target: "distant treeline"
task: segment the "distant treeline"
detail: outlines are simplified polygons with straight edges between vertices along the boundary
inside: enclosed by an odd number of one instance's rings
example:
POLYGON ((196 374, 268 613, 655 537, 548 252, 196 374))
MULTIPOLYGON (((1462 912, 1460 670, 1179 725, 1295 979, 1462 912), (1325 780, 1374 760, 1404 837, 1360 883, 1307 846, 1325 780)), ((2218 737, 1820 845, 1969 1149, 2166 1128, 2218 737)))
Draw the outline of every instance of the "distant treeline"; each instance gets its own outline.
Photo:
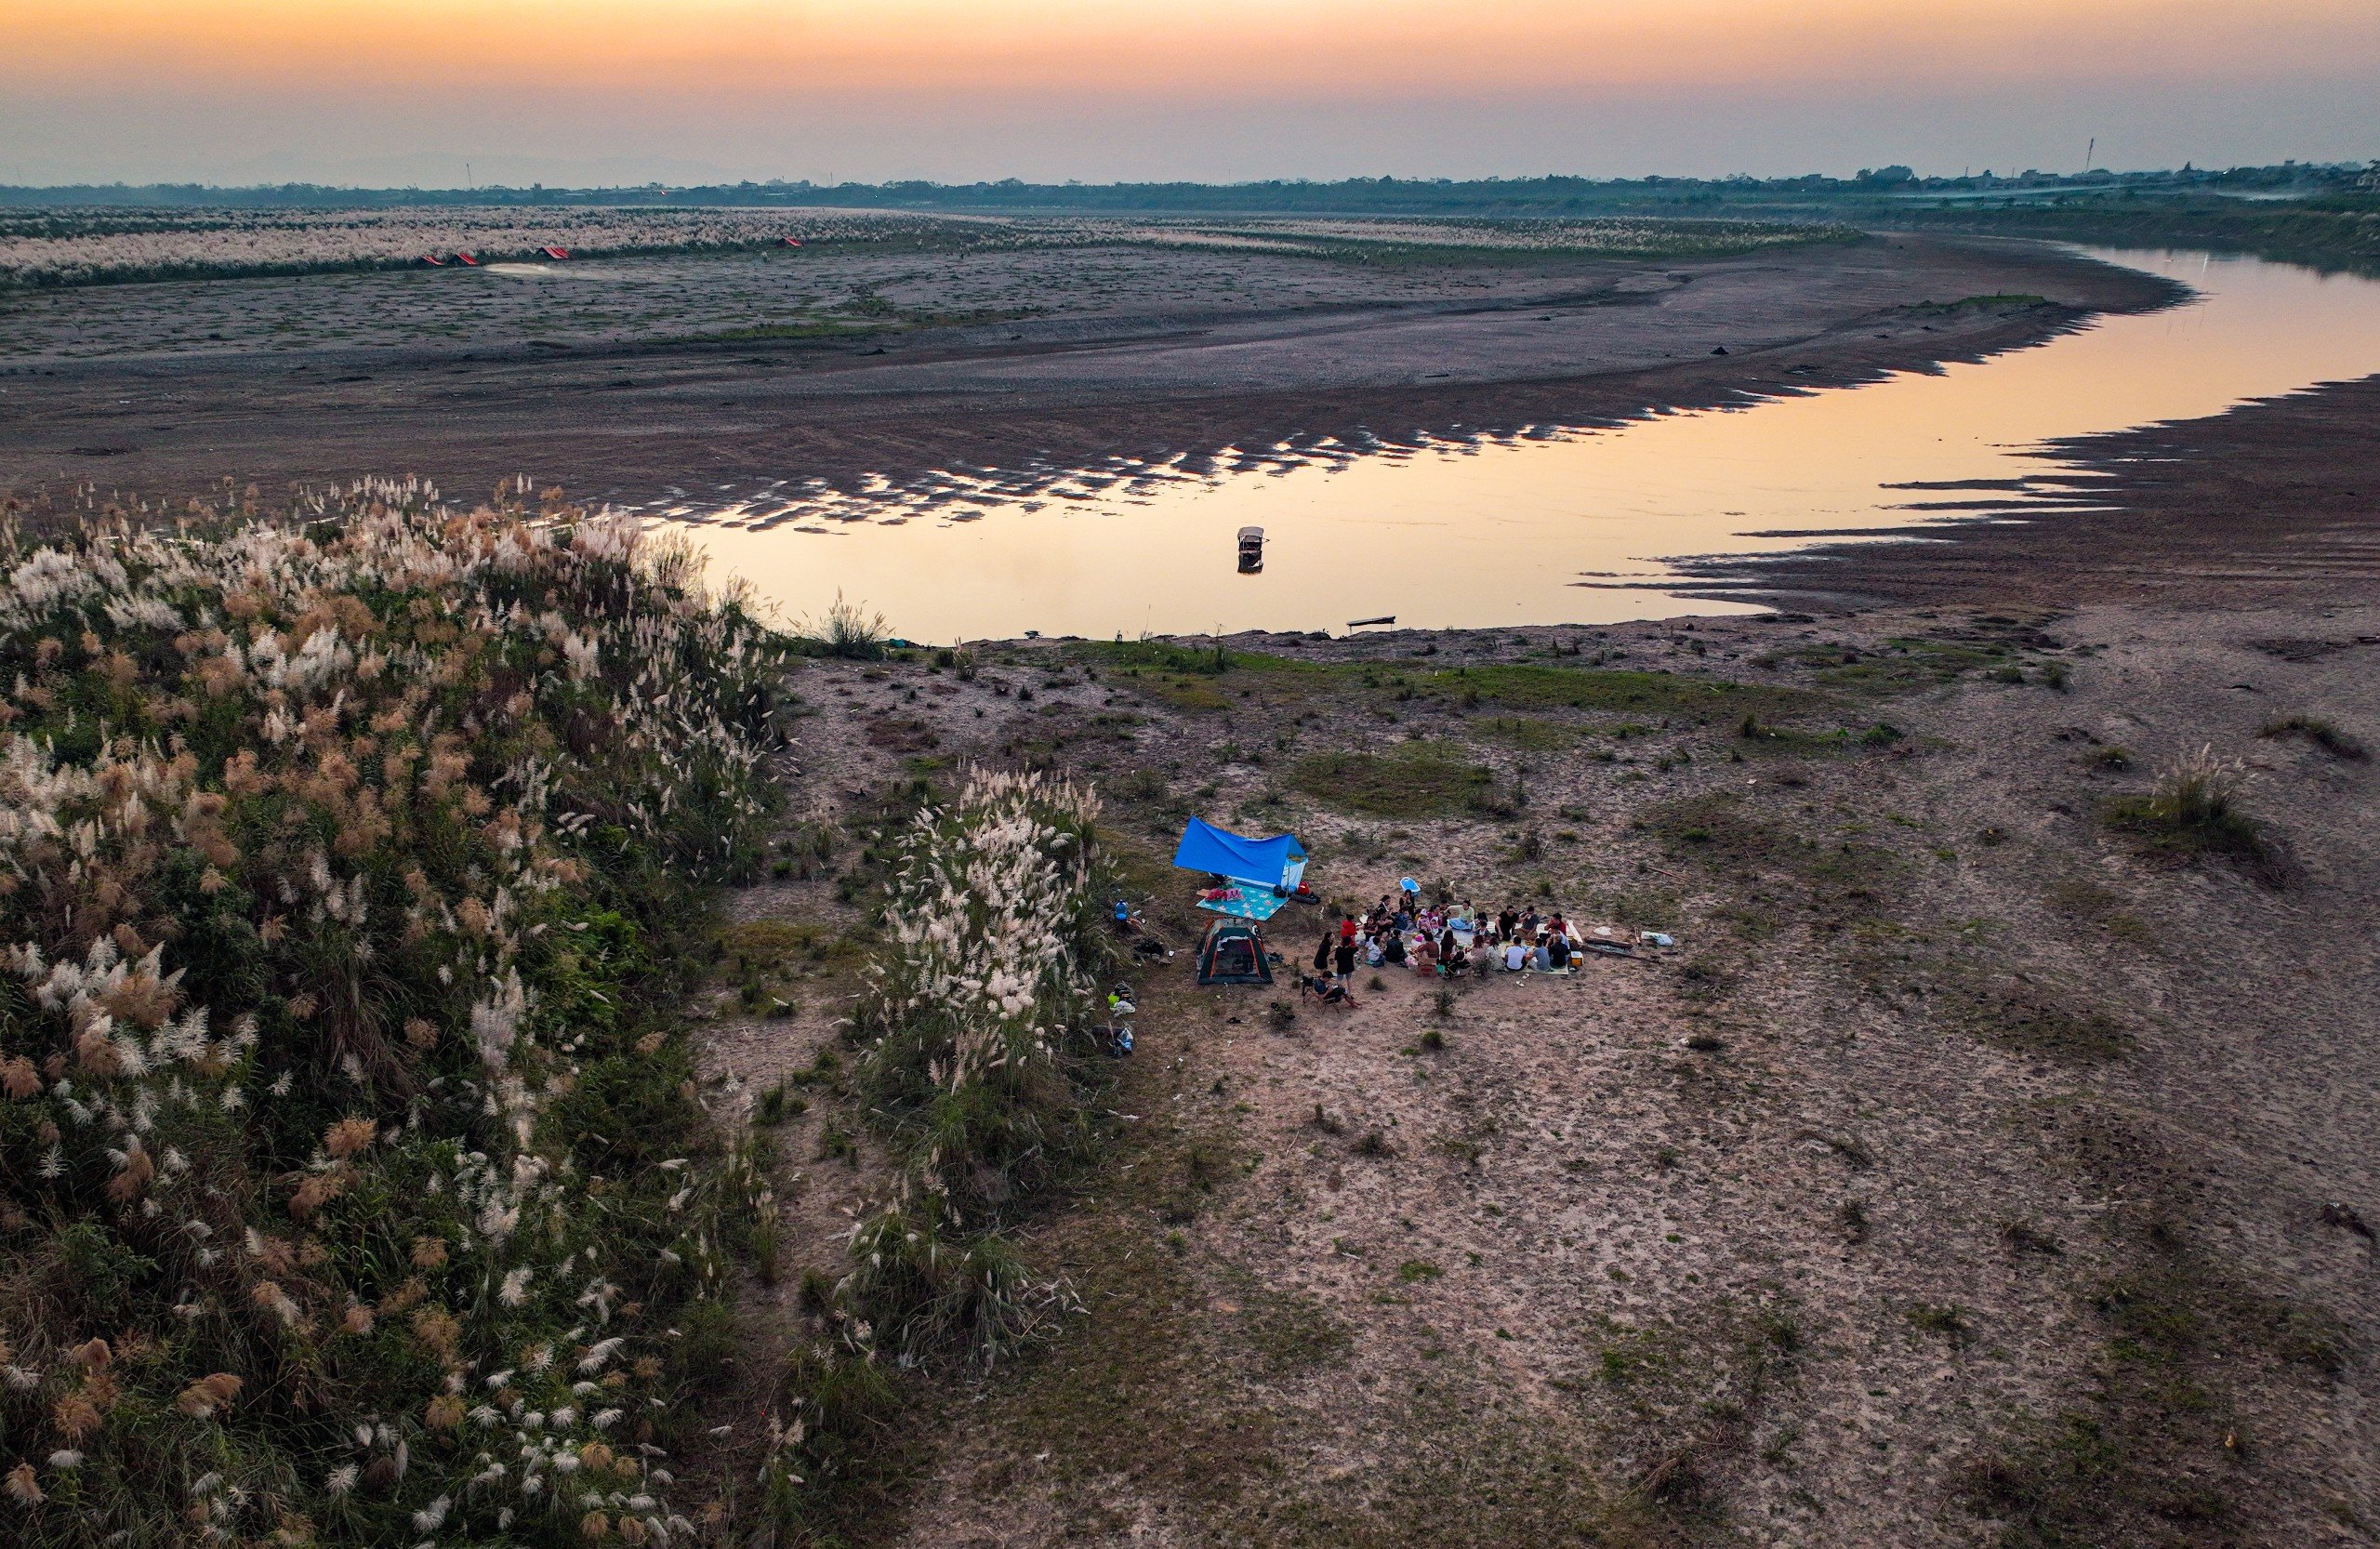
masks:
POLYGON ((1903 165, 1863 170, 1852 177, 1595 179, 1573 177, 1464 180, 1361 178, 1331 182, 1031 184, 1013 179, 961 185, 917 181, 827 185, 775 180, 694 187, 364 189, 298 183, 236 189, 200 184, 0 186, 0 206, 335 208, 478 205, 792 205, 1029 213, 1448 215, 1542 218, 1603 214, 1782 209, 1852 201, 1887 207, 1932 197, 1991 204, 2127 196, 2174 198, 2210 194, 2346 195, 2374 185, 2380 164, 2288 164, 2271 166, 2135 172, 1976 174, 1954 178, 1921 177, 1903 165))
POLYGON ((1927 231, 1962 231, 2028 236, 2127 248, 2183 247, 2245 254, 2319 269, 2380 274, 2380 196, 2362 195, 2274 203, 2232 200, 2147 201, 2098 200, 2047 206, 1983 209, 1938 207, 1903 212, 1894 225, 1927 231))

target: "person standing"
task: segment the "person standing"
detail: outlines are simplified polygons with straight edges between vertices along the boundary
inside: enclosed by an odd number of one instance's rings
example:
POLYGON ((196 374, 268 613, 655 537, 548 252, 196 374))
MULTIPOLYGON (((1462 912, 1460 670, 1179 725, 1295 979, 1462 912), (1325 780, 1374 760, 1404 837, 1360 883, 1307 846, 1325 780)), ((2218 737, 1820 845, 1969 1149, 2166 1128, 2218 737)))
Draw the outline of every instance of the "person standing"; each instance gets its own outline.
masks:
POLYGON ((1326 974, 1330 971, 1330 958, 1333 943, 1333 936, 1327 931, 1321 936, 1313 958, 1313 969, 1317 977, 1326 974))
POLYGON ((1356 951, 1352 934, 1341 939, 1335 950, 1334 964, 1337 978, 1342 988, 1350 987, 1356 959, 1356 951))

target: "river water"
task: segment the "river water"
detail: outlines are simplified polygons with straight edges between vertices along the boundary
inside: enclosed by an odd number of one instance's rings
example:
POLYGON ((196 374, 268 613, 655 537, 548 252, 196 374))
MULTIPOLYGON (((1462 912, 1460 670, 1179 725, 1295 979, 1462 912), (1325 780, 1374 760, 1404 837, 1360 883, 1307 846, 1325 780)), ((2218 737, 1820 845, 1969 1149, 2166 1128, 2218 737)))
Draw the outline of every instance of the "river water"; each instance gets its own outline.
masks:
POLYGON ((1867 384, 1590 430, 1532 425, 1495 438, 1392 447, 1239 448, 1194 473, 1176 463, 1038 472, 1032 480, 953 474, 932 491, 879 489, 841 495, 774 484, 657 504, 709 552, 713 580, 742 576, 789 622, 815 616, 840 593, 885 614, 895 632, 918 640, 1327 629, 1381 616, 1424 629, 1596 622, 1737 608, 1663 590, 1671 559, 1778 551, 1811 541, 1787 534, 1902 528, 1915 522, 1977 520, 1978 509, 2031 500, 2034 520, 2056 521, 2063 465, 2027 451, 2051 439, 2209 415, 2241 401, 2380 372, 2380 283, 2247 258, 2129 251, 2092 256, 2178 279, 2198 293, 2191 303, 2146 315, 2111 317, 2034 348, 1867 384), (1261 574, 1236 571, 1234 535, 1245 523, 1266 529, 1261 574))

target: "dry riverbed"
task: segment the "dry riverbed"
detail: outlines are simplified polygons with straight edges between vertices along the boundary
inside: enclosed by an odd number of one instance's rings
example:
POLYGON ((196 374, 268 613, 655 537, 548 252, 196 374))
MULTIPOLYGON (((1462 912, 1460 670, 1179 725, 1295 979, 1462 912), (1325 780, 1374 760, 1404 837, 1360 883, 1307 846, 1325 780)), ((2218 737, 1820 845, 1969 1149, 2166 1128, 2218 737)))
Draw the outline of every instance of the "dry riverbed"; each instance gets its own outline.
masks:
POLYGON ((878 1177, 833 1068, 836 1013, 869 930, 838 891, 887 794, 975 758, 1065 769, 1099 782, 1151 920, 1183 947, 1197 924, 1166 860, 1183 814, 1303 837, 1328 897, 1369 901, 1408 873, 1488 906, 1535 897, 1583 923, 1673 933, 1675 951, 1453 987, 1385 973, 1350 1013, 1299 1004, 1293 977, 1319 923, 1304 907, 1282 915, 1276 989, 1196 989, 1185 955, 1139 975, 1141 1050, 1116 1070, 1111 1157, 1024 1244, 1080 1302, 1061 1333, 999 1370, 917 1381, 901 1422, 843 1490, 850 1542, 923 1544, 2304 1543, 2360 1541, 2380 1516, 2372 1449, 2374 1053, 2375 775, 2359 746, 2380 736, 2380 607, 2214 613, 2128 604, 2016 614, 1958 608, 1337 640, 1272 637, 1157 647, 1040 642, 988 648, 968 662, 812 663, 795 678, 809 720, 781 876, 740 900, 728 939, 752 991, 722 1002, 709 1062, 715 1102, 768 1116, 780 1140, 780 1275, 753 1291, 743 1415, 755 1432, 774 1360, 805 1337, 800 1272, 839 1264, 835 1227, 878 1177), (2243 765, 2259 848, 2196 850, 2107 821, 2110 807, 2201 747, 2243 765))
POLYGON ((2034 343, 2098 311, 2149 309, 2174 298, 2162 281, 2022 243, 1892 236, 1715 256, 1617 258, 1555 252, 1387 259, 1111 243, 1009 251, 815 251, 605 259, 514 275, 436 271, 202 281, 35 293, 0 305, 0 494, 84 483, 145 495, 353 478, 360 470, 419 473, 452 490, 478 490, 522 470, 564 471, 577 497, 641 502, 742 479, 905 483, 947 469, 1002 471, 1186 456, 1333 436, 1352 442, 1609 421, 1650 409, 1739 403, 1746 393, 1797 391, 2034 343))

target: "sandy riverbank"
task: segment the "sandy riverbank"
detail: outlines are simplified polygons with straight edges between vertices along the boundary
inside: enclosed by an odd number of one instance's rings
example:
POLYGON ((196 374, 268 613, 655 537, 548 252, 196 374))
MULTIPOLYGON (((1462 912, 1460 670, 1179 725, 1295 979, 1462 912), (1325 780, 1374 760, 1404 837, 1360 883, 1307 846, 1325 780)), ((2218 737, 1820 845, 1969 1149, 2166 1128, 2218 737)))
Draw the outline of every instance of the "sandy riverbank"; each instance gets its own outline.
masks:
MULTIPOLYGON (((1493 976, 1446 996, 1408 973, 1360 974, 1354 1013, 1298 1005, 1293 988, 1198 990, 1183 958, 1136 975, 1142 1045, 1110 1098, 1126 1137, 1106 1171, 1023 1243, 1084 1303, 1062 1338, 990 1379, 942 1379, 916 1389, 899 1449, 853 1504, 854 1542, 1404 1544, 2308 1543, 2371 1512, 2372 1240, 2380 1186, 2360 1140, 2376 1119, 2368 1039, 2375 786, 2370 762, 2271 726, 2301 715, 2380 741, 2373 606, 2218 611, 2124 603, 2071 610, 1906 609, 1556 629, 1231 639, 1223 672, 1190 651, 1039 642, 983 648, 972 669, 817 662, 802 671, 804 832, 845 829, 892 785, 976 758, 1054 767, 1097 782, 1158 932, 1186 944, 1197 924, 1165 858, 1184 814, 1304 838, 1326 896, 1368 901, 1408 873, 1488 905, 1534 898, 1590 925, 1668 930, 1679 948, 1557 980, 1493 976), (2221 856, 2160 854, 2102 815, 2174 761, 2207 745, 2253 778, 2241 801, 2284 860, 2279 887, 2221 856)), ((843 1208, 866 1196, 871 1164, 808 1160, 858 1124, 825 1082, 784 1134, 787 1272, 751 1308, 770 1344, 802 1337, 795 1267, 836 1264, 843 1208)), ((731 1105, 801 1068, 835 1039, 831 979, 788 1024, 721 1018, 707 1068, 731 1105)), ((828 881, 783 880, 745 894, 738 916, 864 933, 828 881)), ((1316 912, 1292 908, 1275 933, 1291 965, 1311 949, 1316 912)))
MULTIPOLYGON (((2030 344, 2096 311, 2146 309, 2172 299, 2163 282, 2022 243, 1897 236, 1712 260, 1657 262, 1556 258, 1490 265, 1369 266, 1266 255, 1197 256, 1124 249, 1069 255, 919 256, 820 278, 940 318, 969 308, 1002 316, 862 336, 697 343, 603 338, 484 345, 427 332, 363 349, 321 326, 297 345, 229 353, 175 344, 169 321, 206 285, 112 286, 107 305, 151 307, 158 347, 142 351, 137 315, 122 352, 85 359, 29 347, 0 363, 0 489, 91 479, 124 490, 188 490, 227 476, 267 485, 410 470, 463 490, 525 470, 588 497, 641 499, 732 478, 907 479, 945 467, 1002 468, 1218 451, 1299 436, 1446 434, 1536 423, 1594 424, 1657 407, 1693 407, 1847 381, 2030 344), (2002 299, 1945 311, 1940 304, 1980 297, 2002 299)), ((376 278, 396 296, 400 276, 339 277, 341 306, 369 323, 376 278)), ((313 282, 238 280, 258 310, 313 282)), ((741 316, 702 317, 699 267, 691 269, 690 333, 734 325, 741 316)))

